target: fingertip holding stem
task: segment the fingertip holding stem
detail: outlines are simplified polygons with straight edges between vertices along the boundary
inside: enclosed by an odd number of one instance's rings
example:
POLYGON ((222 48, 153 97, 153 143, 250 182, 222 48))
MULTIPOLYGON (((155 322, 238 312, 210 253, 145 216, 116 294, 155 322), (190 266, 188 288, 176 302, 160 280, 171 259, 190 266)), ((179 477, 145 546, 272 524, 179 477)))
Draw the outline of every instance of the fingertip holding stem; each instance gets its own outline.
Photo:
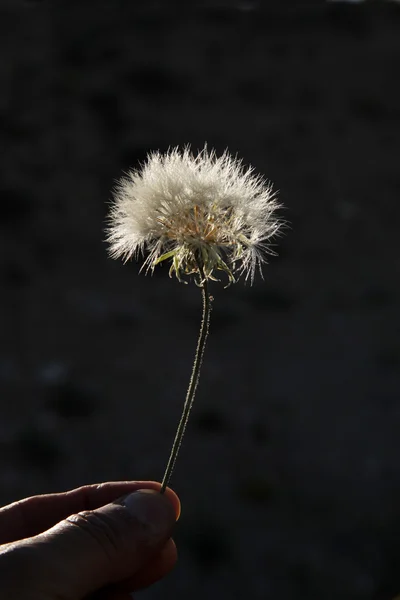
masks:
POLYGON ((165 485, 165 486, 160 488, 160 494, 164 495, 172 504, 175 510, 176 522, 179 520, 181 513, 181 503, 179 498, 177 494, 169 487, 165 485))
POLYGON ((181 513, 181 504, 178 496, 171 488, 165 487, 163 491, 160 487, 160 491, 149 488, 144 488, 127 495, 120 499, 120 503, 126 506, 131 512, 137 516, 137 511, 142 509, 150 510, 150 506, 157 510, 158 510, 162 507, 173 510, 175 521, 178 521, 181 513), (162 496, 166 501, 161 503, 156 499, 162 496))
POLYGON ((126 496, 121 500, 121 504, 125 506, 129 513, 145 525, 154 525, 157 529, 159 524, 163 526, 171 520, 172 512, 176 514, 175 508, 170 500, 165 495, 165 500, 161 501, 160 495, 155 490, 147 489, 142 489, 126 496))

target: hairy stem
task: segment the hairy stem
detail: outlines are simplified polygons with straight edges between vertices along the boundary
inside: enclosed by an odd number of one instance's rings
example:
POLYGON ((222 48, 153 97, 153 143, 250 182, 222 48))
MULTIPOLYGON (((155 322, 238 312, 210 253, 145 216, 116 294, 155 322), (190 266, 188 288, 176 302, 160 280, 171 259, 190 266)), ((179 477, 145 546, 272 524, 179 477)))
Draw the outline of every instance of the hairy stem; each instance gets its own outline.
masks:
POLYGON ((200 270, 203 306, 202 319, 193 367, 188 389, 180 421, 176 433, 167 465, 162 482, 160 493, 164 492, 170 480, 177 458, 193 404, 198 383, 204 352, 209 331, 209 326, 211 310, 211 300, 208 289, 208 282, 204 275, 202 266, 200 270))

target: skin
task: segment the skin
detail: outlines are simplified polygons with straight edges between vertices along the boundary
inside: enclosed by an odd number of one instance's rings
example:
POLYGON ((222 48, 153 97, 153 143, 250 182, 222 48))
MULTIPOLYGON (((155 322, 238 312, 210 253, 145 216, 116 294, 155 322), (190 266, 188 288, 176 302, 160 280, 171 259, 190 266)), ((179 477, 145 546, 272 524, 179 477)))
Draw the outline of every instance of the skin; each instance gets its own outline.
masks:
MULTIPOLYGON (((161 485, 156 482, 112 482, 84 486, 68 492, 31 497, 17 502, 0 509, 0 572, 3 590, 7 590, 9 599, 43 600, 39 591, 35 596, 35 589, 40 590, 43 583, 48 584, 40 580, 47 577, 45 568, 42 575, 39 567, 33 575, 27 572, 25 577, 18 558, 18 549, 21 543, 29 548, 29 557, 44 551, 49 553, 49 561, 62 560, 63 556, 46 532, 59 523, 62 537, 64 523, 68 534, 75 519, 69 516, 100 508, 138 490, 152 490, 159 493, 161 485), (20 588, 24 580, 28 581, 26 590, 20 588), (45 542, 39 551, 40 542, 43 538, 45 542), (17 548, 17 552, 12 553, 13 548, 17 548)), ((129 574, 120 580, 115 580, 119 576, 112 573, 112 583, 85 596, 78 595, 70 600, 79 600, 84 597, 89 599, 116 600, 131 600, 129 593, 149 586, 169 573, 176 563, 177 557, 176 547, 167 529, 165 537, 149 550, 147 547, 141 548, 141 539, 139 533, 135 545, 132 561, 129 565, 129 574)), ((172 490, 167 488, 164 495, 167 510, 171 510, 171 520, 178 520, 180 512, 180 501, 172 490)), ((71 569, 67 576, 72 579, 71 589, 79 589, 79 578, 84 578, 84 562, 81 569, 71 569)), ((44 600, 55 600, 64 597, 61 591, 59 596, 57 590, 57 580, 51 587, 55 589, 54 595, 45 596, 44 600)), ((59 541, 61 533, 56 533, 59 541)), ((75 544, 75 535, 71 538, 75 544)), ((60 581, 60 587, 66 586, 60 581)))

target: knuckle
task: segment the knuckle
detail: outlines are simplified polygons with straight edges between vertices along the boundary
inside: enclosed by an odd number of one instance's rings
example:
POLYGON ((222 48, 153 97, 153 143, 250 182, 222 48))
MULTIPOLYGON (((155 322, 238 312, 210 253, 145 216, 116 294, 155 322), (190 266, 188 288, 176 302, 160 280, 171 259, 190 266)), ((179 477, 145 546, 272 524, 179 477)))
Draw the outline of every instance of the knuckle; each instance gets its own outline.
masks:
POLYGON ((103 513, 96 511, 85 510, 78 513, 67 518, 67 521, 80 530, 80 535, 84 535, 86 539, 86 543, 92 544, 95 548, 99 549, 106 555, 107 559, 112 560, 118 552, 120 545, 120 537, 119 528, 115 526, 115 521, 110 517, 103 513))

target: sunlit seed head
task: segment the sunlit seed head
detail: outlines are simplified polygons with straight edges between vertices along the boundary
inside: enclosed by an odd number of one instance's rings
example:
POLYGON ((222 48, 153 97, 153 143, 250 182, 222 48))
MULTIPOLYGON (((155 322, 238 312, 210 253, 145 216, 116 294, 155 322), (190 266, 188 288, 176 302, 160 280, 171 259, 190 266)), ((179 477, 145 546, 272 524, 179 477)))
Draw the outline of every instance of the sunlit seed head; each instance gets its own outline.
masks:
POLYGON ((146 256, 143 267, 152 272, 156 265, 167 260, 171 261, 170 274, 175 273, 179 280, 186 275, 203 273, 206 278, 215 279, 216 271, 225 271, 231 283, 235 280, 235 275, 244 274, 253 281, 256 266, 260 268, 268 253, 273 254, 270 245, 271 239, 279 233, 284 222, 276 216, 276 210, 279 206, 270 183, 254 173, 252 167, 245 169, 241 161, 233 157, 226 151, 219 157, 205 146, 199 154, 193 155, 188 146, 183 149, 174 148, 163 154, 158 152, 150 153, 141 169, 129 171, 117 184, 109 217, 108 239, 111 257, 127 260, 141 253, 146 256))

